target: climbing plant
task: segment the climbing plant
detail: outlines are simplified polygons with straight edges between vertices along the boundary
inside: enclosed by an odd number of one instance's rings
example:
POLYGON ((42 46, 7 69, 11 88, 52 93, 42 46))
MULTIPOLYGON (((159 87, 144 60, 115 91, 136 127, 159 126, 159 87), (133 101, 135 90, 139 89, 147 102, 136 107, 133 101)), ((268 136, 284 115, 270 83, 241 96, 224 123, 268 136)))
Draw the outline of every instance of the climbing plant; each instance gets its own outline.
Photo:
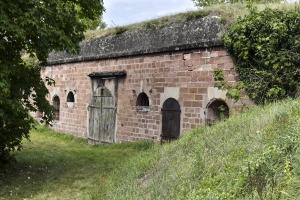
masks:
POLYGON ((250 14, 236 21, 229 29, 224 38, 224 44, 235 60, 236 64, 236 69, 249 97, 257 103, 260 104, 281 99, 288 97, 295 97, 299 94, 300 88, 300 8, 296 6, 294 10, 286 11, 267 9, 259 12, 255 8, 251 8, 250 14))

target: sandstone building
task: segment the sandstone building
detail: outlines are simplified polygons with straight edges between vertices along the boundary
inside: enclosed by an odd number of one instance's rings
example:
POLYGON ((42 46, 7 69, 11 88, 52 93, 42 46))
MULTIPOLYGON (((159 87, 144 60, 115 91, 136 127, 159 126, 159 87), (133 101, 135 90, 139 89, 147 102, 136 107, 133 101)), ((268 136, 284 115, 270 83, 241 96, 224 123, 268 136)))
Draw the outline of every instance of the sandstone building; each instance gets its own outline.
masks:
POLYGON ((142 139, 158 140, 163 139, 176 139, 189 130, 219 118, 222 113, 225 117, 242 105, 226 99, 225 93, 214 87, 213 71, 216 67, 224 70, 226 80, 232 82, 236 80, 233 62, 222 44, 221 38, 223 30, 220 19, 216 17, 204 17, 183 22, 173 23, 160 28, 155 27, 135 30, 82 42, 79 55, 70 55, 66 53, 52 53, 48 59, 48 65, 43 68, 42 76, 54 79, 56 83, 54 87, 49 87, 50 94, 49 99, 56 109, 56 118, 53 128, 57 130, 73 134, 80 137, 88 138, 91 143, 109 143, 142 139))

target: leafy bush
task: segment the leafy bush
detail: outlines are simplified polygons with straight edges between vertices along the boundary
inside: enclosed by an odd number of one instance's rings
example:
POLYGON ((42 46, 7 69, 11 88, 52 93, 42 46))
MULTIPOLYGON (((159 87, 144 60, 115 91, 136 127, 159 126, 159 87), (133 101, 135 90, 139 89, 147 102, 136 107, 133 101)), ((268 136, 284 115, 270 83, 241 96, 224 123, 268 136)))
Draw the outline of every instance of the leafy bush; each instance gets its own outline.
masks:
POLYGON ((234 23, 224 37, 224 42, 229 51, 235 59, 236 65, 236 69, 242 82, 244 83, 246 91, 251 99, 258 103, 263 103, 289 97, 296 97, 299 92, 300 86, 299 82, 300 78, 300 10, 298 6, 293 10, 285 11, 266 9, 260 12, 252 8, 250 14, 234 23))

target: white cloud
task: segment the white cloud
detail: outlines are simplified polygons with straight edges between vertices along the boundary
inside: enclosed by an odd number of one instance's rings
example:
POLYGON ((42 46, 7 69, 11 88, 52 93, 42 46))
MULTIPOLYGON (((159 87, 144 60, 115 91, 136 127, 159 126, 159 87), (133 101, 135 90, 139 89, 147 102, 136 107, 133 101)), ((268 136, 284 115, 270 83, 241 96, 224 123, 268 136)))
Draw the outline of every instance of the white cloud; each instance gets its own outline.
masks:
POLYGON ((182 11, 190 10, 195 8, 191 0, 150 0, 152 1, 146 0, 104 0, 104 5, 106 9, 104 16, 104 21, 110 25, 122 25, 141 21, 165 15, 182 11))

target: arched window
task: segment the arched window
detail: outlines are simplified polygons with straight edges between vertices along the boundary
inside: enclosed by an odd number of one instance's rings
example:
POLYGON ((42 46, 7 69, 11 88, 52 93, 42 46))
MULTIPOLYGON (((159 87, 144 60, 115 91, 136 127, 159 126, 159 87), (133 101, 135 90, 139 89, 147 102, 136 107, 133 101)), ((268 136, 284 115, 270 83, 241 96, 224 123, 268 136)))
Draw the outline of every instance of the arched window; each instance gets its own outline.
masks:
POLYGON ((58 96, 54 96, 52 102, 54 110, 54 118, 55 120, 59 120, 60 110, 60 100, 58 96))
POLYGON ((73 92, 70 91, 67 96, 67 102, 70 103, 74 103, 75 102, 75 98, 73 92))
POLYGON ((137 108, 137 110, 142 111, 149 111, 149 99, 146 93, 143 92, 139 94, 137 98, 136 104, 137 108))
POLYGON ((217 121, 220 121, 225 119, 229 117, 229 108, 225 101, 220 99, 215 99, 211 101, 207 106, 206 121, 208 125, 211 125, 217 121))

